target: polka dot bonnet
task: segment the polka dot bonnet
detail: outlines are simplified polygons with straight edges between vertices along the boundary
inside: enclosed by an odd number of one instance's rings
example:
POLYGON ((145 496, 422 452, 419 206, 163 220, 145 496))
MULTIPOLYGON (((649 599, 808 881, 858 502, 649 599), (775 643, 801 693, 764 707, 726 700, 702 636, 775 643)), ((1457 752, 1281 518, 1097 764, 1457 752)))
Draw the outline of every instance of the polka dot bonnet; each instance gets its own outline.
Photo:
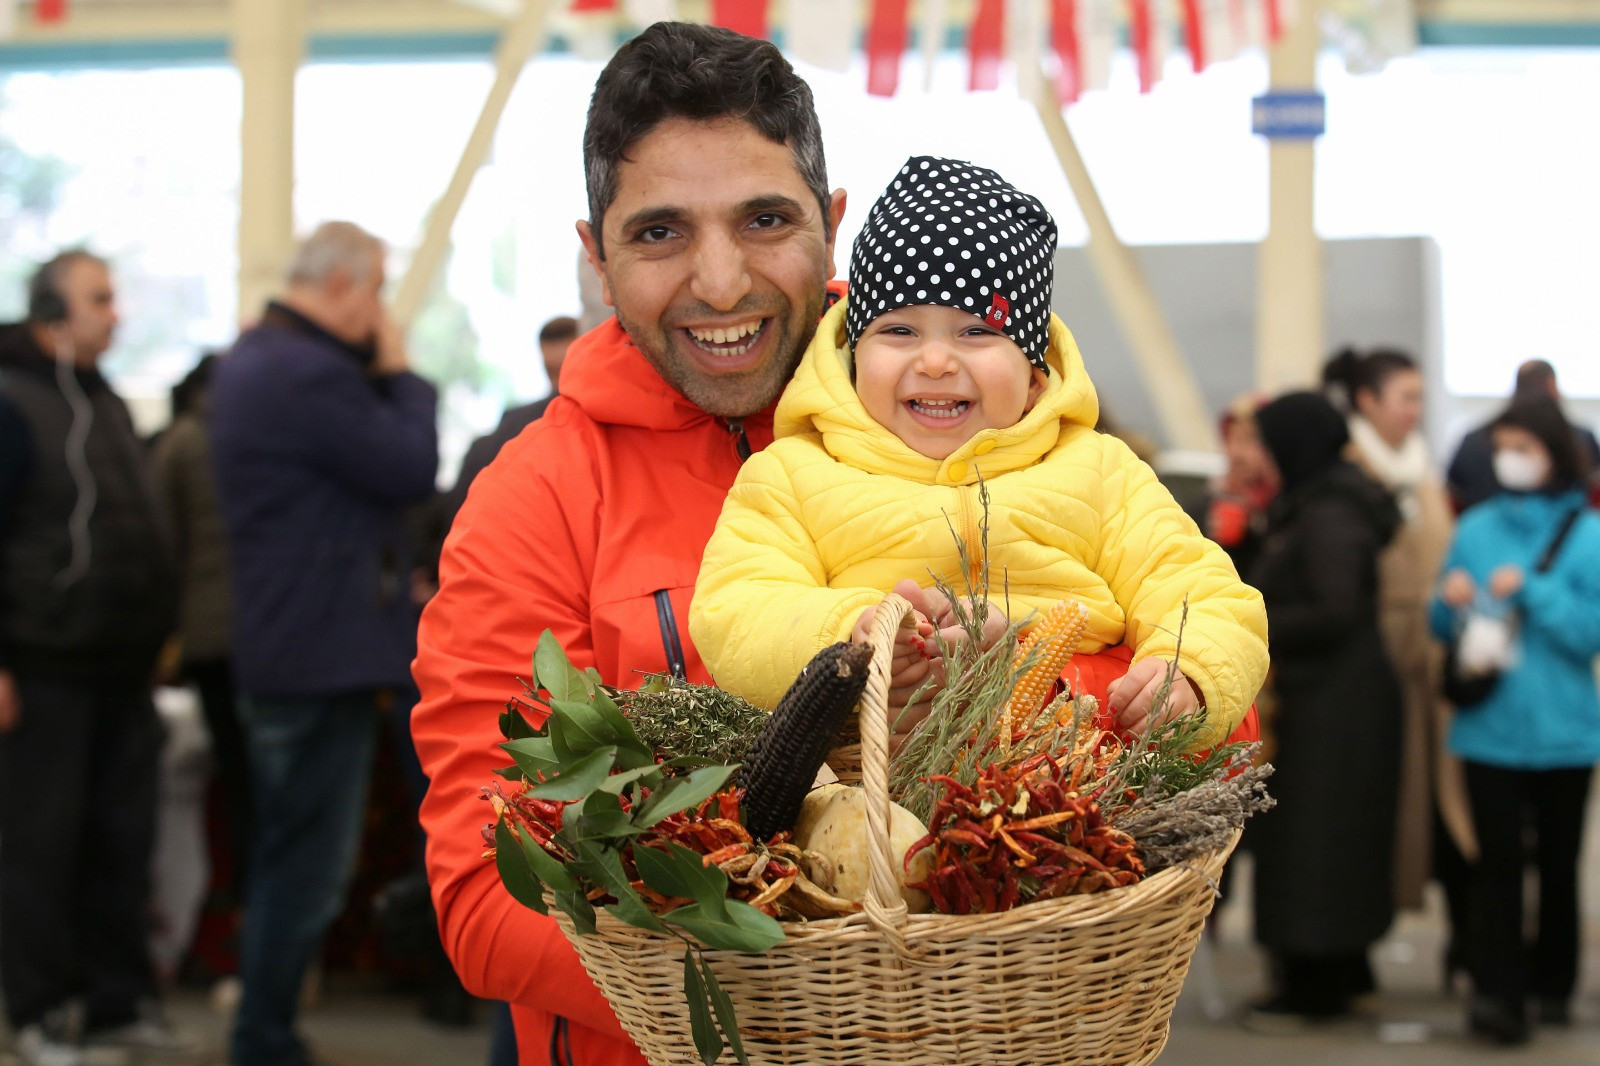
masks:
POLYGON ((994 171, 957 160, 913 156, 871 208, 851 253, 846 321, 847 340, 853 349, 868 324, 882 314, 902 307, 933 304, 967 311, 996 327, 1020 347, 1033 367, 1045 369, 1057 228, 1041 201, 1014 188, 994 171))

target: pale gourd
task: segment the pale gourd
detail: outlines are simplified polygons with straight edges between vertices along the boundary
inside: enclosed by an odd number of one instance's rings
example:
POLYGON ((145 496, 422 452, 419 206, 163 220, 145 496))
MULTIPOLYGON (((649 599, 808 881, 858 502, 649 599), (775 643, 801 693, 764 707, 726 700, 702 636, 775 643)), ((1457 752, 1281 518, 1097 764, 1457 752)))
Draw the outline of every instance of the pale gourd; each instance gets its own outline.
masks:
MULTIPOLYGON (((870 883, 867 796, 862 788, 830 783, 807 794, 794 829, 794 842, 802 849, 819 853, 827 859, 833 882, 831 890, 834 895, 857 902, 865 901, 870 883)), ((907 867, 901 861, 910 847, 927 835, 927 828, 910 812, 894 803, 890 803, 890 849, 903 898, 910 912, 926 912, 932 903, 925 891, 906 887, 907 883, 923 881, 932 870, 933 848, 919 850, 907 867)))

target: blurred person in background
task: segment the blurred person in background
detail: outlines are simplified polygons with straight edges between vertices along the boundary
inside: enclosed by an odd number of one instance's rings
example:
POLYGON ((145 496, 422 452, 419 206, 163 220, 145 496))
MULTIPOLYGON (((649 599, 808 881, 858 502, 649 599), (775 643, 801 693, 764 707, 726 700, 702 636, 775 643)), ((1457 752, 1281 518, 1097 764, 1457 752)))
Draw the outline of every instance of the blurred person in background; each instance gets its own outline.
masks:
POLYGON ((177 594, 169 530, 128 410, 97 369, 119 322, 108 263, 84 251, 68 251, 43 264, 29 282, 27 319, 0 332, 0 585, 0 982, 17 1052, 25 1063, 75 1064, 84 1060, 80 1043, 97 1044, 98 1059, 116 1059, 118 1045, 176 1052, 184 1043, 161 1021, 147 936, 161 735, 150 691, 157 655, 173 626, 177 594))
POLYGON ((1469 967, 1475 987, 1468 1018, 1472 1031, 1498 1044, 1515 1045, 1529 1040, 1528 999, 1533 997, 1541 1024, 1567 1025, 1577 978, 1581 939, 1577 887, 1579 856, 1593 766, 1600 760, 1600 704, 1593 668, 1600 646, 1600 519, 1586 509, 1582 490, 1589 468, 1554 397, 1535 393, 1518 396, 1488 427, 1500 492, 1462 516, 1432 608, 1432 630, 1442 641, 1454 640, 1473 611, 1509 619, 1499 678, 1484 702, 1458 710, 1450 732, 1450 749, 1463 760, 1481 857, 1473 879, 1469 967), (1524 871, 1530 832, 1538 880, 1537 935, 1531 946, 1525 940, 1524 871))
POLYGON ((210 744, 212 776, 221 802, 224 830, 221 842, 226 853, 212 856, 213 869, 228 872, 212 886, 224 896, 230 912, 236 915, 247 875, 247 844, 251 816, 248 760, 236 711, 231 657, 232 609, 228 553, 217 495, 208 426, 209 382, 219 363, 218 355, 208 352, 172 391, 172 421, 155 441, 153 456, 158 481, 174 532, 179 575, 178 677, 193 684, 198 692, 210 744))
POLYGON ((1266 601, 1278 701, 1272 792, 1278 804, 1253 824, 1255 936, 1270 956, 1269 994, 1246 1018, 1247 1025, 1261 1032, 1283 1032, 1350 1013, 1354 998, 1375 988, 1367 951, 1389 928, 1393 915, 1391 872, 1401 743, 1401 690, 1379 632, 1378 558, 1402 520, 1389 494, 1343 457, 1349 437, 1345 419, 1321 393, 1301 392, 1276 398, 1256 412, 1256 422, 1282 489, 1272 505, 1267 537, 1251 578, 1266 601))
POLYGON ((411 371, 402 338, 379 298, 385 275, 383 243, 349 222, 322 224, 298 249, 289 270, 286 296, 269 304, 258 325, 244 333, 213 376, 209 427, 233 573, 235 679, 252 777, 254 822, 241 956, 242 997, 231 1040, 231 1066, 297 1066, 312 1060, 294 1028, 302 981, 344 899, 358 852, 380 704, 408 687, 417 611, 410 592, 411 552, 405 509, 432 494, 437 465, 436 390, 411 371))
POLYGON ((1251 392, 1236 399, 1218 421, 1226 465, 1223 475, 1214 483, 1201 518, 1205 534, 1227 552, 1239 573, 1248 577, 1259 554, 1264 537, 1269 507, 1279 490, 1275 469, 1261 439, 1254 417, 1255 411, 1265 403, 1265 397, 1251 392))
MULTIPOLYGON (((1496 495, 1501 489, 1493 466, 1492 424, 1486 424, 1469 432, 1460 442, 1448 466, 1447 478, 1452 500, 1458 514, 1496 495)), ((1539 395, 1548 397, 1560 404, 1561 396, 1554 367, 1545 360, 1528 360, 1517 368, 1512 400, 1539 395)), ((1585 487, 1592 494, 1595 489, 1594 474, 1600 471, 1600 444, 1591 430, 1574 424, 1577 450, 1591 472, 1585 487)))
POLYGON ((1380 623, 1388 653, 1399 677, 1404 698, 1400 795, 1395 843, 1395 904, 1404 910, 1424 907, 1424 888, 1435 868, 1449 904, 1451 931, 1445 960, 1446 980, 1464 965, 1452 933, 1465 930, 1467 858, 1476 854, 1460 764, 1445 753, 1443 741, 1451 711, 1440 695, 1442 655, 1429 630, 1429 601, 1454 529, 1452 509, 1421 430, 1424 407, 1424 378, 1415 360, 1405 352, 1381 348, 1363 353, 1347 347, 1330 359, 1323 371, 1323 387, 1348 419, 1352 461, 1393 495, 1403 522, 1379 560, 1380 623), (1437 821, 1448 831, 1434 840, 1437 821))
POLYGON ((450 495, 450 518, 458 510, 472 481, 495 457, 503 445, 513 439, 530 424, 542 416, 552 399, 559 394, 559 377, 567 350, 578 335, 578 321, 566 315, 549 320, 541 329, 538 338, 541 356, 550 384, 550 392, 539 400, 507 409, 494 430, 473 442, 465 456, 454 488, 450 495))

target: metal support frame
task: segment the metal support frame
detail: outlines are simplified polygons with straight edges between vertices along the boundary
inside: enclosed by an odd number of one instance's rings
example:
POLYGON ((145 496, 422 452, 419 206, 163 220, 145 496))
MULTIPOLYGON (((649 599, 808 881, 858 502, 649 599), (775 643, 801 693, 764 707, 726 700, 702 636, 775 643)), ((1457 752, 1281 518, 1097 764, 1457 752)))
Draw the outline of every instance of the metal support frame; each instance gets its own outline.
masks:
MULTIPOLYGON (((1325 307, 1323 245, 1315 229, 1314 196, 1315 141, 1311 140, 1273 140, 1269 148, 1269 229, 1258 253, 1256 359, 1258 389, 1268 392, 1311 386, 1319 379, 1325 345, 1325 307)), ((1320 0, 1301 0, 1299 15, 1270 53, 1270 86, 1275 90, 1307 90, 1316 87, 1316 67, 1321 35, 1319 16, 1320 0)))
POLYGON ((1219 446, 1214 422, 1195 377, 1133 251, 1117 236, 1069 127, 1054 96, 1053 81, 1044 71, 1035 81, 1033 101, 1090 231, 1087 251, 1161 419, 1169 444, 1176 448, 1213 451, 1219 446))
POLYGON ((478 170, 487 158, 504 109, 524 67, 545 44, 550 0, 526 0, 521 14, 507 24, 496 53, 495 76, 476 123, 464 147, 451 181, 429 214, 423 237, 395 294, 392 310, 397 324, 404 330, 412 323, 438 273, 448 250, 451 230, 478 170))
POLYGON ((268 298, 277 292, 294 246, 293 198, 295 78, 305 51, 308 0, 232 0, 231 47, 242 85, 240 208, 238 235, 238 287, 240 320, 253 319, 268 298))

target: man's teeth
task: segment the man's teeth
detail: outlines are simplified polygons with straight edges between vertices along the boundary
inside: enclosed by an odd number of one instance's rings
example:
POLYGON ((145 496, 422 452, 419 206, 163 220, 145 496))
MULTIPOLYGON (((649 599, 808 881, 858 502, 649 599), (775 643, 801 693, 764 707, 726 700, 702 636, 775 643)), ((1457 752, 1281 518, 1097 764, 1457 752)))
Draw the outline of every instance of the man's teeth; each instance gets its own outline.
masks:
POLYGON ((929 417, 940 418, 955 418, 964 413, 970 405, 970 401, 956 400, 934 400, 914 399, 908 402, 912 409, 929 417))
POLYGON ((718 354, 738 355, 748 351, 758 339, 764 324, 764 320, 757 320, 750 322, 736 325, 732 327, 702 330, 690 328, 688 331, 693 339, 703 347, 713 345, 725 348, 718 354), (734 345, 731 349, 724 346, 734 345))

